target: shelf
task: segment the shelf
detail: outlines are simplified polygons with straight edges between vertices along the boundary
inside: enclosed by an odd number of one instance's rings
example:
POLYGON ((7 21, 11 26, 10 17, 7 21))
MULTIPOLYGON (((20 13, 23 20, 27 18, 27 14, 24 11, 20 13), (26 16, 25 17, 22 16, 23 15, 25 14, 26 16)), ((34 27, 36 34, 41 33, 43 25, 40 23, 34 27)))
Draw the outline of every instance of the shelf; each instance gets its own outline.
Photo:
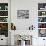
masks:
POLYGON ((42 16, 37 16, 40 17, 46 17, 46 15, 42 16))
POLYGON ((40 23, 46 23, 46 22, 37 22, 40 23))
POLYGON ((46 10, 37 10, 40 11, 46 11, 46 10))
POLYGON ((1 23, 9 23, 7 22, 0 22, 1 23))
POLYGON ((46 37, 46 3, 38 3, 38 36, 41 37, 46 37))
POLYGON ((9 17, 7 16, 0 16, 1 17, 9 17))
POLYGON ((40 29, 46 29, 46 28, 37 28, 40 29))
POLYGON ((1 11, 9 11, 7 10, 0 10, 1 11))

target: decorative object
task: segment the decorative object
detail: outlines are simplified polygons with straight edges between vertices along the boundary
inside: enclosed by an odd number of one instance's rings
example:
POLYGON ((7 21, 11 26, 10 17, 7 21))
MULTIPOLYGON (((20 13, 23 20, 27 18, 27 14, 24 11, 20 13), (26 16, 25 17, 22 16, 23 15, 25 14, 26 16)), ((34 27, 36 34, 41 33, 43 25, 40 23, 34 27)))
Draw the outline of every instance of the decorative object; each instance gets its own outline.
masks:
POLYGON ((46 11, 38 11, 38 16, 46 16, 46 11))
POLYGON ((12 23, 11 24, 11 30, 16 30, 16 26, 12 23))
POLYGON ((38 17, 38 22, 46 22, 46 17, 38 17))
POLYGON ((8 6, 5 6, 5 10, 8 10, 8 6))
POLYGON ((29 30, 34 30, 35 27, 32 25, 30 27, 29 25, 29 30))
POLYGON ((45 10, 46 8, 46 3, 38 3, 38 10, 45 10))
POLYGON ((45 15, 45 12, 42 12, 42 15, 45 15))
POLYGON ((0 5, 0 9, 1 11, 1 7, 0 5))

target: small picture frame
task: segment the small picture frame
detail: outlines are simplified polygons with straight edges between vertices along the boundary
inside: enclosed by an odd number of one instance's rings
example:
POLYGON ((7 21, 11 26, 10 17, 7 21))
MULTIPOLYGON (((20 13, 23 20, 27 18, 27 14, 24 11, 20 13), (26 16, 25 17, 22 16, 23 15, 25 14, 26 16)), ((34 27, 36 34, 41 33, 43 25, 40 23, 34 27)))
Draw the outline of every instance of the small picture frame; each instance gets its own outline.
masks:
POLYGON ((17 10, 17 19, 29 19, 29 10, 17 10))

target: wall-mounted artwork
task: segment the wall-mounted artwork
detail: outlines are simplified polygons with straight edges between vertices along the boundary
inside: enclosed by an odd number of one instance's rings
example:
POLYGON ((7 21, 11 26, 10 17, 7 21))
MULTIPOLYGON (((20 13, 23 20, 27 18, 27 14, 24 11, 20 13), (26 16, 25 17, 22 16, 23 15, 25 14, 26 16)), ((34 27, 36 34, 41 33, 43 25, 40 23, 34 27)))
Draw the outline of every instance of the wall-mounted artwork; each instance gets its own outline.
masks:
POLYGON ((29 19, 29 10, 17 10, 17 19, 29 19))
POLYGON ((34 25, 30 25, 32 26, 29 26, 29 30, 34 30, 35 29, 34 25))
POLYGON ((38 32, 39 36, 40 37, 46 37, 46 29, 39 29, 39 34, 38 32))

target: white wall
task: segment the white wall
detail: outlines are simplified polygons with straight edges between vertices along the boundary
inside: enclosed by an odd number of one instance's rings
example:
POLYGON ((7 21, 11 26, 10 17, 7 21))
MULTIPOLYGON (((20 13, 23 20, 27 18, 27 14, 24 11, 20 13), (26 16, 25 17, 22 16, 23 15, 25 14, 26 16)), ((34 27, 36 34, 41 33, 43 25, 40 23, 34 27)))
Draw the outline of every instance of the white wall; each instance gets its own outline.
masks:
MULTIPOLYGON (((12 4, 14 6, 11 6, 12 11, 11 11, 11 15, 13 16, 11 18, 13 23, 14 22, 16 26, 17 30, 26 30, 29 26, 31 26, 32 24, 35 25, 36 28, 36 24, 33 24, 33 23, 37 23, 37 16, 36 16, 37 15, 37 2, 36 3, 30 0, 23 0, 23 1, 22 0, 16 0, 14 1, 15 3, 12 4), (17 10, 29 10, 29 19, 17 19, 17 10), (34 19, 32 20, 32 19, 34 19), (33 2, 33 3, 32 2, 33 2), (36 19, 35 18, 36 18, 36 19), (36 20, 36 21, 35 21, 36 20), (19 23, 19 24, 18 24, 19 23)), ((13 2, 13 1, 12 1, 13 2)))
MULTIPOLYGON (((32 31, 36 33, 33 33, 34 38, 33 38, 33 46, 40 46, 39 44, 41 44, 42 43, 43 44, 43 40, 41 40, 42 38, 38 38, 38 29, 37 28, 38 28, 38 18, 37 17, 38 17, 38 3, 45 3, 46 2, 46 0, 11 0, 11 22, 13 22, 16 26, 17 29, 15 32, 17 34, 19 33, 20 34, 20 31, 22 33, 23 32, 23 34, 25 33, 26 35, 27 31, 29 31, 29 30, 26 30, 28 27, 29 26, 33 24, 35 26, 35 30, 32 31), (22 19, 17 19, 17 10, 29 10, 29 19, 25 20, 25 19, 22 20, 22 19), (38 43, 40 43, 38 44, 38 43), (17 33, 16 32, 17 32, 17 33), (36 37, 37 36, 37 37, 36 37), (36 40, 37 39, 37 40, 36 40)), ((29 33, 30 34, 30 33, 29 33)))
MULTIPOLYGON (((5 35, 0 35, 0 45, 8 45, 8 37, 3 36, 5 35), (2 39, 4 40, 1 40, 2 39)), ((8 0, 0 0, 0 3, 8 3, 8 0)))

